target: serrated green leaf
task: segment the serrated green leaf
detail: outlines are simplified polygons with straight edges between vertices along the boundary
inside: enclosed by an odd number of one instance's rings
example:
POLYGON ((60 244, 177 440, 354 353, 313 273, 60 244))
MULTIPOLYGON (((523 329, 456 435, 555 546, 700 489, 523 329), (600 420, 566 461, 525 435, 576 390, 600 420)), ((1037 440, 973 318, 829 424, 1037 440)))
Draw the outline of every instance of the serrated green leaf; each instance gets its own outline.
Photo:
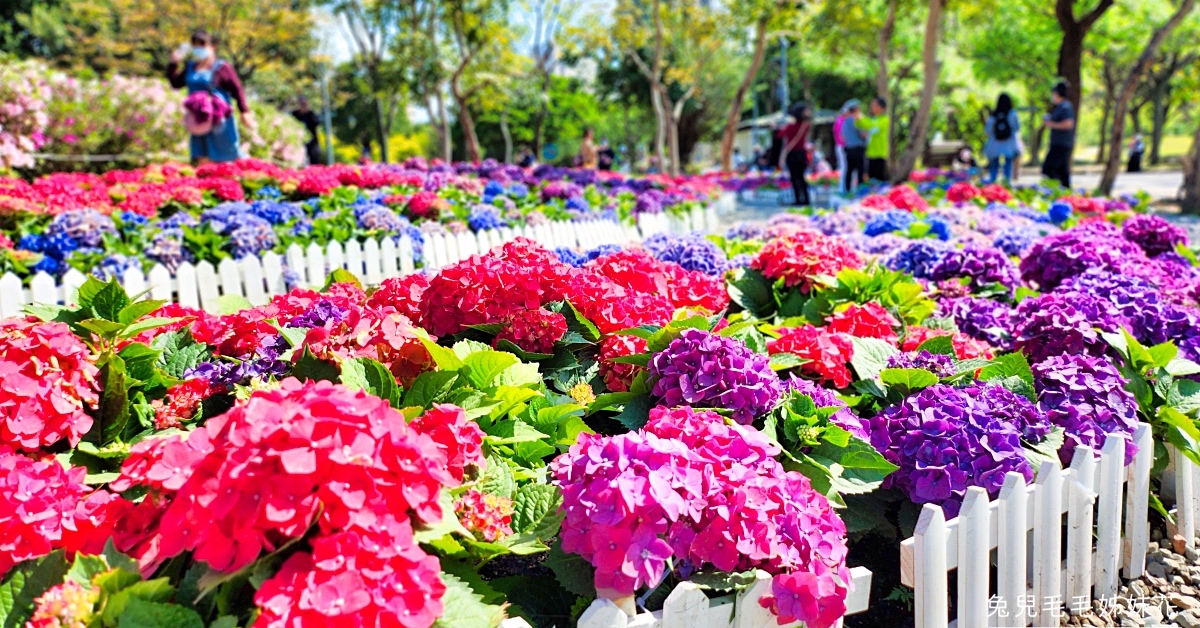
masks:
POLYGON ((228 615, 224 615, 219 617, 210 624, 208 628, 238 628, 238 620, 236 617, 228 615))
POLYGON ((127 325, 131 324, 143 317, 156 311, 167 302, 163 300, 145 300, 133 303, 125 307, 118 313, 117 322, 127 325))
POLYGON ((1167 363, 1164 369, 1170 376, 1179 377, 1200 373, 1200 365, 1193 361, 1181 358, 1175 358, 1167 363))
POLYGON ((561 312, 566 317, 569 331, 576 332, 586 340, 593 343, 599 341, 601 335, 597 327, 589 320, 572 304, 568 301, 564 301, 565 306, 561 312))
POLYGON ((135 597, 130 599, 119 617, 117 628, 204 628, 204 623, 200 616, 193 610, 178 605, 144 600, 140 598, 135 597))
POLYGON ((253 308, 253 304, 243 296, 234 294, 225 294, 218 297, 216 302, 219 314, 224 315, 236 314, 240 311, 253 308))
POLYGON ((419 329, 414 331, 440 370, 447 371, 456 371, 462 368, 463 363, 459 356, 451 349, 443 347, 430 337, 423 331, 419 329))
POLYGON ((100 444, 108 444, 120 435, 128 421, 130 414, 128 379, 123 360, 117 356, 112 356, 101 369, 99 378, 102 383, 102 393, 94 424, 91 433, 98 433, 100 444))
POLYGON ((731 300, 756 319, 764 319, 771 316, 775 310, 775 304, 770 281, 757 270, 743 267, 734 270, 728 282, 727 289, 731 300))
POLYGON ((492 455, 487 458, 487 467, 479 482, 479 487, 481 491, 503 497, 512 498, 516 488, 516 482, 512 471, 504 459, 496 455, 492 455))
POLYGON ((515 355, 488 349, 488 350, 475 352, 468 355, 463 359, 463 367, 459 370, 475 388, 482 390, 498 385, 495 381, 501 373, 510 367, 519 363, 515 355))
POLYGON ((909 391, 917 391, 937 384, 939 380, 936 374, 926 370, 917 368, 887 368, 880 372, 880 379, 885 385, 902 387, 909 391))
POLYGON ((625 403, 622 411, 613 417, 630 431, 638 430, 645 426, 649 418, 649 411, 651 406, 649 396, 644 394, 640 394, 635 396, 625 403))
POLYGON ((104 289, 107 284, 99 280, 95 277, 89 274, 83 284, 78 288, 75 300, 82 309, 91 309, 93 301, 100 291, 104 289))
POLYGON ((560 540, 552 546, 543 564, 547 568, 554 572, 556 579, 567 591, 582 596, 595 597, 596 593, 595 584, 595 572, 593 567, 587 560, 576 554, 569 554, 563 551, 560 540))
POLYGON ((363 286, 361 282, 357 276, 348 270, 341 268, 335 268, 329 275, 323 288, 322 292, 328 291, 331 286, 337 283, 350 283, 361 290, 363 286))
POLYGON ((183 319, 180 317, 156 317, 147 319, 140 320, 124 328, 122 332, 122 337, 131 338, 145 331, 157 328, 177 322, 183 319))
POLYGON ((769 360, 771 370, 779 371, 794 368, 809 361, 794 354, 781 352, 770 355, 769 360))
POLYGON ((102 337, 111 337, 127 329, 124 325, 101 318, 91 318, 78 322, 79 326, 102 337))
POLYGON ((941 335, 932 337, 924 341, 917 347, 916 351, 927 351, 934 354, 948 355, 954 357, 956 354, 953 343, 952 336, 948 335, 941 335))
POLYGON ((534 363, 524 363, 518 362, 508 367, 499 373, 491 384, 496 387, 509 386, 515 387, 532 386, 536 386, 542 382, 542 378, 540 373, 538 364, 534 363))
POLYGON ((1032 371, 1023 353, 1018 351, 1002 355, 994 359, 990 365, 982 369, 979 376, 981 380, 988 381, 995 379, 1002 379, 1010 377, 1016 377, 1022 380, 1032 388, 1034 383, 1032 371))
POLYGON ((125 308, 130 305, 131 301, 123 288, 117 280, 113 278, 95 293, 90 300, 90 309, 99 317, 108 321, 118 322, 120 313, 125 308))
POLYGON ((511 527, 515 533, 530 534, 542 540, 548 540, 556 535, 564 516, 559 510, 562 503, 562 494, 556 486, 544 484, 526 484, 518 489, 514 497, 512 521, 511 527))
POLYGON ((66 579, 74 582, 84 587, 90 587, 92 579, 94 576, 109 569, 106 559, 102 556, 86 555, 81 553, 76 555, 66 575, 66 579))
POLYGON ((881 339, 873 338, 867 338, 851 337, 854 348, 851 364, 861 380, 874 380, 886 367, 888 357, 899 352, 896 348, 881 339))
POLYGON ((319 380, 334 382, 339 381, 340 371, 336 365, 328 361, 317 358, 306 345, 301 358, 295 363, 291 374, 302 381, 319 380))
POLYGON ((21 628, 32 614, 35 607, 35 599, 52 587, 61 584, 69 568, 61 549, 57 550, 44 557, 21 563, 13 568, 6 576, 6 582, 0 586, 0 624, 5 628, 21 628))
POLYGON ((992 364, 991 360, 980 358, 973 358, 964 360, 958 360, 954 362, 955 372, 955 377, 970 373, 971 374, 992 364))
POLYGON ((494 433, 490 433, 486 438, 488 443, 495 445, 512 444, 523 442, 545 440, 549 436, 520 420, 513 420, 500 422, 492 428, 494 433))
POLYGON ((503 609, 499 606, 484 603, 482 597, 473 591, 467 583, 452 574, 443 573, 441 577, 446 586, 446 590, 443 596, 444 611, 434 624, 435 628, 496 628, 505 617, 503 609))
POLYGON ((414 382, 404 395, 401 407, 416 407, 427 408, 438 399, 449 391, 458 377, 458 373, 453 371, 430 371, 421 374, 414 382))
POLYGON ((394 408, 400 408, 401 390, 396 381, 395 377, 386 366, 376 360, 369 358, 356 358, 343 362, 342 369, 341 382, 346 385, 355 389, 361 389, 388 402, 394 408))

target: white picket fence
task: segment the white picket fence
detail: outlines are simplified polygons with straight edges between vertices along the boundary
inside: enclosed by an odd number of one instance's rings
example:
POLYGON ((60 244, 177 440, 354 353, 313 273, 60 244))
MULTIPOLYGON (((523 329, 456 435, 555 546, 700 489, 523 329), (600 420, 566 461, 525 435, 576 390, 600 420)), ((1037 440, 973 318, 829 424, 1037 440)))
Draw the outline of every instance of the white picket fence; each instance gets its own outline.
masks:
POLYGON ((1149 538, 1148 504, 1153 448, 1149 424, 1139 424, 1132 440, 1138 451, 1131 465, 1125 467, 1125 439, 1108 438, 1098 459, 1090 448, 1077 447, 1070 468, 1064 470, 1057 461, 1043 462, 1031 487, 1020 474, 1009 472, 997 499, 990 502, 983 488, 970 487, 958 517, 947 521, 940 506, 924 505, 913 537, 901 542, 902 583, 915 589, 915 628, 1058 625, 1063 609, 1090 607, 1093 598, 1111 601, 1118 591, 1118 569, 1122 566, 1128 579, 1143 574, 1149 538), (948 571, 957 570, 957 621, 949 621, 948 571), (989 576, 992 549, 996 549, 997 582, 992 586, 989 576), (1061 561, 1063 514, 1067 515, 1066 562, 1061 561))
MULTIPOLYGON (((581 616, 576 628, 764 628, 780 626, 777 617, 759 603, 761 596, 771 593, 771 577, 762 576, 754 584, 736 594, 710 599, 704 591, 691 582, 679 583, 665 601, 661 611, 637 613, 632 596, 615 601, 607 599, 596 599, 581 616)), ((854 586, 846 601, 847 615, 863 612, 868 608, 872 575, 866 568, 857 567, 850 570, 854 586)), ((802 626, 799 622, 785 626, 802 626)))
POLYGON ((1178 452, 1174 446, 1168 444, 1167 448, 1171 462, 1163 473, 1162 491, 1161 498, 1165 504, 1175 503, 1170 513, 1174 516, 1174 523, 1168 521, 1167 526, 1168 538, 1172 538, 1176 535, 1182 536, 1186 547, 1193 549, 1197 546, 1197 534, 1200 521, 1200 468, 1188 458, 1178 452))
MULTIPOLYGON (((412 273, 415 269, 413 242, 406 237, 332 243, 322 246, 312 242, 306 249, 294 244, 281 256, 270 251, 261 258, 225 259, 215 266, 208 262, 181 264, 173 274, 161 264, 154 265, 147 274, 138 269, 128 269, 119 280, 131 294, 149 291, 150 297, 218 313, 222 296, 242 297, 254 305, 266 304, 272 296, 296 286, 320 288, 334 269, 346 269, 370 285, 377 285, 384 279, 412 273)), ((717 204, 693 210, 689 215, 643 214, 635 227, 608 221, 553 221, 542 225, 443 235, 427 233, 422 251, 424 268, 435 270, 524 236, 551 248, 562 247, 585 250, 604 244, 625 244, 659 232, 713 231, 718 226, 717 204)), ((26 304, 71 304, 86 275, 73 269, 65 273, 60 284, 49 274, 38 272, 25 289, 20 278, 10 272, 0 276, 0 318, 19 315, 26 304)))

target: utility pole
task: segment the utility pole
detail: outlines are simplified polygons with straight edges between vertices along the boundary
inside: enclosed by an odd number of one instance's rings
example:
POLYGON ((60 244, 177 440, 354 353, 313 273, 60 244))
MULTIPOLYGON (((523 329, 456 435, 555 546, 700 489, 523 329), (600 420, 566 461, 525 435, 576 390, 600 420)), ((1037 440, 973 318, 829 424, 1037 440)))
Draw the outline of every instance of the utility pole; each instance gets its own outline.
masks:
POLYGON ((785 36, 781 36, 781 45, 780 62, 781 70, 780 87, 781 109, 785 118, 789 105, 788 66, 787 51, 788 53, 788 41, 785 36))
POLYGON ((323 121, 325 140, 326 164, 331 166, 334 162, 334 156, 331 111, 328 83, 329 75, 329 68, 323 65, 321 69, 322 73, 321 78, 321 82, 323 107, 323 121))

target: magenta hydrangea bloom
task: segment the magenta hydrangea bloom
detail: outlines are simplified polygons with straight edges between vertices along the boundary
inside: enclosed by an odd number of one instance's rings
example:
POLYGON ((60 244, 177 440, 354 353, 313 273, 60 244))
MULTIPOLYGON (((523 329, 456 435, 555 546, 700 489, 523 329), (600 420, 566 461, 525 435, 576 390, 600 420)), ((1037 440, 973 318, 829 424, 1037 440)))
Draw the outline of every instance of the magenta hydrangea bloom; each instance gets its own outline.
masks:
POLYGON ((670 406, 716 407, 731 410, 736 421, 745 424, 774 407, 781 395, 782 386, 778 376, 770 367, 768 357, 753 351, 740 341, 697 329, 688 329, 650 360, 649 370, 653 383, 652 396, 663 405, 670 406))
POLYGON ((1131 462, 1138 449, 1132 442, 1132 435, 1137 426, 1137 403, 1133 395, 1125 389, 1125 382, 1116 368, 1108 359, 1078 354, 1066 354, 1052 357, 1032 367, 1040 406, 1044 409, 1051 423, 1064 428, 1065 443, 1059 453, 1063 465, 1069 465, 1076 447, 1084 444, 1099 452, 1109 435, 1126 439, 1126 465, 1131 462))
POLYGON ((1160 216, 1145 214, 1135 214, 1124 221, 1122 228, 1122 235, 1128 240, 1140 246, 1147 256, 1152 257, 1175 250, 1176 245, 1188 243, 1188 237, 1185 229, 1171 223, 1160 216))
POLYGON ((1069 354, 1098 356, 1103 355, 1111 348, 1101 336, 1101 332, 1116 332, 1129 323, 1111 303, 1096 296, 1078 292, 1060 293, 1056 292, 1025 300, 1018 306, 1015 318, 1017 324, 1014 330, 1014 347, 1024 352, 1031 363, 1036 363, 1056 355, 1069 354))
POLYGON ((1011 471, 1020 473, 1030 482, 1033 478, 1033 471, 1022 450, 1021 435, 1026 426, 1012 418, 1026 418, 1011 408, 1014 400, 991 391, 983 394, 984 389, 996 387, 990 384, 964 388, 938 384, 911 395, 899 404, 888 408, 871 420, 871 442, 885 457, 900 468, 884 481, 884 488, 894 487, 905 493, 914 503, 936 503, 944 509, 948 518, 956 516, 968 487, 979 486, 996 496, 1003 483, 1005 474, 1011 471))
POLYGON ((778 446, 752 427, 728 423, 717 413, 656 407, 644 429, 612 437, 582 433, 575 445, 549 465, 551 474, 563 492, 563 550, 579 554, 596 567, 595 584, 602 594, 628 595, 643 587, 655 586, 664 578, 670 558, 680 576, 709 567, 729 572, 762 569, 774 575, 801 574, 809 586, 782 585, 776 610, 782 620, 803 621, 811 628, 831 627, 844 613, 849 576, 845 525, 824 497, 798 472, 786 471, 774 457, 780 453, 778 446))

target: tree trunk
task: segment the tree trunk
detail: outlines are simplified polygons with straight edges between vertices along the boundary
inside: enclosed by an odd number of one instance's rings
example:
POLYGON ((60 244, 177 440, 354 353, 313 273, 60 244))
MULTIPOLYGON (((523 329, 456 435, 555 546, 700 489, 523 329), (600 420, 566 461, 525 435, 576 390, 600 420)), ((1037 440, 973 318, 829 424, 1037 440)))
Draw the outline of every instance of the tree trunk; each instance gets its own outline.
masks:
POLYGON ((507 112, 506 109, 501 112, 500 127, 504 142, 505 149, 504 158, 504 164, 512 163, 513 151, 512 140, 508 123, 507 112))
POLYGON ((465 160, 472 163, 478 163, 481 158, 479 143, 475 128, 475 122, 468 106, 467 99, 460 91, 457 84, 452 84, 452 91, 458 110, 458 118, 463 131, 464 140, 465 160))
POLYGON ((1154 31, 1148 43, 1126 78, 1116 102, 1113 117, 1112 135, 1110 141, 1108 160, 1098 188, 1103 195, 1110 195, 1119 170, 1125 118, 1129 104, 1143 75, 1149 67, 1163 42, 1178 25, 1184 20, 1194 7, 1196 0, 1182 0, 1175 12, 1166 22, 1154 31))
POLYGON ((534 120, 534 139, 533 152, 536 159, 540 158, 542 147, 544 143, 545 123, 548 116, 548 105, 550 76, 548 71, 544 71, 541 89, 539 108, 534 120))
POLYGON ((442 159, 447 162, 452 161, 452 137, 451 137, 448 113, 445 106, 445 100, 439 90, 436 95, 436 101, 438 114, 441 127, 440 140, 441 138, 441 149, 442 159))
POLYGON ((1181 201, 1181 210, 1185 213, 1200 213, 1200 123, 1194 134, 1192 144, 1188 154, 1184 156, 1183 161, 1184 180, 1183 187, 1183 193, 1181 201))
POLYGON ((1160 164, 1160 150, 1170 102, 1170 85, 1169 80, 1160 83, 1156 86, 1152 96, 1152 120, 1151 141, 1149 157, 1149 165, 1156 165, 1160 164))
POLYGON ((1031 120, 1029 126, 1031 133, 1030 141, 1027 149, 1029 153, 1029 158, 1028 165, 1032 167, 1037 167, 1041 165, 1040 154, 1040 150, 1045 127, 1040 126, 1035 109, 1031 114, 1031 120))
POLYGON ((1102 108, 1102 116, 1100 129, 1098 154, 1096 163, 1101 164, 1106 162, 1107 148, 1107 135, 1110 115, 1112 108, 1112 92, 1106 90, 1102 108))
POLYGON ((897 170, 892 173, 892 183, 904 182, 911 173, 919 157, 923 151, 930 122, 934 97, 937 90, 940 66, 937 56, 943 10, 947 0, 930 0, 927 20, 924 33, 923 56, 923 85, 918 108, 911 127, 906 148, 900 158, 897 170))
POLYGON ((728 113, 720 147, 720 160, 721 170, 727 172, 732 170, 732 154, 738 126, 745 98, 758 74, 765 56, 767 37, 767 18, 763 17, 756 23, 755 40, 755 46, 751 64, 738 87, 728 113))
POLYGON ((666 124, 666 139, 668 154, 668 162, 665 171, 671 176, 679 176, 681 170, 679 138, 679 120, 683 105, 685 101, 681 99, 679 103, 673 102, 667 93, 665 86, 659 86, 662 90, 660 96, 666 124))
POLYGON ((1137 106, 1130 109, 1129 114, 1130 120, 1135 134, 1142 134, 1140 112, 1145 103, 1142 103, 1137 106))
POLYGON ((388 163, 389 159, 388 146, 388 140, 389 130, 384 111, 383 102, 378 96, 373 95, 373 102, 375 111, 377 140, 381 149, 380 163, 388 163))
POLYGON ((664 109, 664 105, 660 91, 661 86, 656 83, 651 83, 651 90, 652 102, 655 114, 656 126, 654 145, 654 155, 658 163, 658 168, 662 171, 666 167, 665 154, 665 149, 667 128, 669 121, 664 109))
POLYGON ((1084 48, 1084 39, 1090 29, 1099 18, 1114 4, 1115 0, 1102 0, 1090 11, 1077 21, 1074 16, 1074 0, 1055 0, 1055 15, 1063 34, 1057 61, 1057 74, 1068 82, 1068 99, 1076 110, 1076 121, 1080 116, 1081 94, 1082 59, 1084 48))
POLYGON ((892 103, 889 70, 890 47, 895 27, 897 9, 899 0, 889 0, 887 14, 883 25, 878 35, 878 44, 877 61, 879 66, 876 78, 876 87, 877 95, 884 98, 888 103, 889 128, 888 147, 888 165, 890 171, 895 169, 895 136, 896 130, 895 103, 892 103))

